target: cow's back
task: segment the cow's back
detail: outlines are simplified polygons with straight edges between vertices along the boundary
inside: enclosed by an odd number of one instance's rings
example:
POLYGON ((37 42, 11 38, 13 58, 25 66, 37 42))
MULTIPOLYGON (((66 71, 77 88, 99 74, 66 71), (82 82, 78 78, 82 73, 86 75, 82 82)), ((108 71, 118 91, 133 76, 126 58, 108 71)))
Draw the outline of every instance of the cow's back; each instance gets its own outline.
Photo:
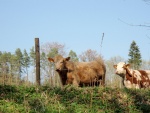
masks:
POLYGON ((145 70, 145 72, 146 72, 149 79, 150 81, 150 70, 145 70))
POLYGON ((77 65, 77 67, 75 71, 77 71, 77 75, 79 76, 81 84, 82 83, 89 83, 95 79, 96 79, 97 75, 96 71, 94 70, 90 67, 90 63, 88 62, 78 62, 77 65))
POLYGON ((100 78, 101 80, 104 79, 102 84, 104 84, 105 78, 106 68, 103 62, 102 61, 98 61, 94 60, 96 61, 86 62, 80 62, 76 63, 77 70, 78 72, 78 76, 80 77, 80 81, 84 83, 94 82, 99 80, 100 78))

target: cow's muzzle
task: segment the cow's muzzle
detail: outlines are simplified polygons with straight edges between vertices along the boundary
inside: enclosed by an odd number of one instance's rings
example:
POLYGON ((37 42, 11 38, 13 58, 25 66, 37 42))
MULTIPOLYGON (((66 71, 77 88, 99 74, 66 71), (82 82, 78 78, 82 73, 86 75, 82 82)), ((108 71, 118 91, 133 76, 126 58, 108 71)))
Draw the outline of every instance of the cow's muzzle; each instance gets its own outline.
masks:
POLYGON ((55 71, 60 72, 60 69, 56 69, 55 71))

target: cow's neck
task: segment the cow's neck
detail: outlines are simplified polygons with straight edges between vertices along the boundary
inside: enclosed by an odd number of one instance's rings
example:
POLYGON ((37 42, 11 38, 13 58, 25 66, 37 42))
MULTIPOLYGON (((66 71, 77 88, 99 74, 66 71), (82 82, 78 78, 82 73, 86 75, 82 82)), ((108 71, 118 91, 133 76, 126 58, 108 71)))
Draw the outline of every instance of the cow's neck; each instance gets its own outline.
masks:
POLYGON ((134 88, 139 89, 140 87, 139 82, 134 76, 134 72, 135 74, 134 70, 133 72, 128 68, 126 68, 126 74, 124 79, 124 83, 125 87, 130 88, 134 88))
POLYGON ((129 77, 133 77, 133 75, 130 69, 128 68, 126 68, 126 77, 128 78, 129 77))
POLYGON ((59 73, 60 79, 63 85, 65 85, 67 80, 67 70, 65 70, 57 72, 59 73), (61 76, 60 77, 60 75, 61 75, 61 76))
POLYGON ((124 76, 123 75, 122 80, 123 86, 128 87, 130 87, 131 83, 129 82, 131 77, 132 76, 131 71, 129 68, 125 68, 126 72, 124 76))
POLYGON ((121 82, 123 85, 124 86, 125 86, 124 82, 125 80, 122 76, 121 78, 121 82))
POLYGON ((64 70, 67 70, 67 72, 71 72, 74 71, 75 67, 76 68, 74 63, 72 61, 69 61, 65 62, 64 66, 64 70))

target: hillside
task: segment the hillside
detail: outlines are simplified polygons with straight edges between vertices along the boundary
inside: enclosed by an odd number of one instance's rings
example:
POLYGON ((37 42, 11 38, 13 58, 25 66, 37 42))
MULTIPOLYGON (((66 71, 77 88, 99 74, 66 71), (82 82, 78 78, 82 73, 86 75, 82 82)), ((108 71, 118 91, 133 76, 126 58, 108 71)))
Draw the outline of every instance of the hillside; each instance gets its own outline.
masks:
POLYGON ((21 86, 16 86, 0 85, 0 113, 130 113, 150 113, 150 90, 130 90, 126 89, 110 88, 95 87, 93 88, 89 87, 81 88, 75 88, 71 86, 67 86, 63 88, 51 88, 46 86, 38 87, 33 86, 29 87, 21 86))

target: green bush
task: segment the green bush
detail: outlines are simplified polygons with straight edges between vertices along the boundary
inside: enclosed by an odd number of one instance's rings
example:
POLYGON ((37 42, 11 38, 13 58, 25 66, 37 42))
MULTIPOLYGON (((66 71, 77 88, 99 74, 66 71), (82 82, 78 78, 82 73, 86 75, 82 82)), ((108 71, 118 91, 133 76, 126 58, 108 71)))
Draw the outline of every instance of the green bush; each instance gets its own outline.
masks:
POLYGON ((145 89, 139 90, 123 89, 104 87, 106 88, 100 87, 89 87, 79 88, 71 86, 66 86, 62 88, 58 87, 56 87, 52 88, 47 86, 36 87, 34 86, 30 87, 20 86, 6 86, 0 85, 0 112, 5 113, 59 113, 124 113, 128 112, 133 113, 146 113, 150 112, 150 90, 143 90, 145 89))

